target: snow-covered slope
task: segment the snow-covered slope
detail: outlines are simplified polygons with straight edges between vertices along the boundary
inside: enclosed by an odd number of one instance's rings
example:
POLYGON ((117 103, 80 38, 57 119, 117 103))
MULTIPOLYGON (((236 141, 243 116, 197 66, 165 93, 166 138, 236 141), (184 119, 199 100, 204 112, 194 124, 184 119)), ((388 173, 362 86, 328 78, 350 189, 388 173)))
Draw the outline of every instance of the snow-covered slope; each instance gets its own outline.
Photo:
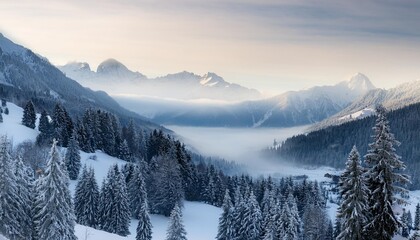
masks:
MULTIPOLYGON (((375 88, 365 75, 358 73, 347 81, 343 81, 333 86, 319 86, 300 91, 291 91, 268 99, 226 104, 214 103, 193 103, 177 102, 177 106, 168 100, 153 100, 141 98, 137 98, 115 97, 120 104, 134 111, 144 114, 150 104, 154 104, 153 112, 149 111, 145 113, 155 121, 167 125, 217 126, 246 127, 285 127, 315 123, 331 116, 342 110, 355 100, 370 90, 375 88)), ((201 83, 210 84, 216 84, 212 81, 214 76, 208 79, 209 74, 201 83)), ((220 81, 216 81, 218 85, 223 85, 220 81)))
MULTIPOLYGON (((221 209, 203 203, 191 202, 184 202, 183 217, 188 239, 213 240, 217 233, 218 219, 221 213, 221 209)), ((8 101, 7 106, 9 110, 9 115, 3 114, 3 123, 0 123, 0 135, 6 135, 13 140, 13 145, 16 146, 25 141, 35 141, 36 137, 39 133, 38 130, 29 128, 22 125, 21 121, 23 114, 23 109, 8 101)), ((127 162, 108 155, 98 150, 96 153, 89 153, 81 152, 81 160, 83 165, 94 167, 96 179, 99 185, 106 176, 108 170, 112 165, 117 164, 121 166, 127 162)), ((131 235, 124 237, 76 224, 76 234, 79 240, 135 240, 136 229, 138 221, 132 219, 130 227, 131 235)), ((153 239, 160 240, 165 238, 169 219, 159 215, 151 215, 151 220, 153 227, 153 239)), ((77 181, 70 181, 70 189, 73 195, 77 181)), ((6 238, 0 235, 0 240, 7 240, 6 238)), ((63 154, 66 149, 62 148, 63 154)), ((39 115, 36 117, 39 119, 39 115)))
POLYGON ((415 103, 420 102, 420 80, 415 81, 402 84, 388 90, 382 89, 374 89, 368 92, 359 98, 350 105, 331 117, 313 126, 311 129, 320 129, 329 126, 339 124, 371 115, 375 106, 381 104, 389 110, 396 109, 415 103))
POLYGON ((247 100, 260 98, 261 94, 256 90, 243 87, 239 85, 226 82, 223 78, 214 73, 207 73, 201 76, 190 72, 185 71, 155 78, 149 78, 138 72, 133 72, 121 63, 114 59, 108 59, 100 64, 96 71, 92 71, 87 63, 71 62, 63 66, 57 67, 69 77, 76 80, 84 85, 94 89, 106 91, 114 95, 129 94, 139 96, 160 97, 186 100, 197 99, 209 99, 231 101, 247 100))

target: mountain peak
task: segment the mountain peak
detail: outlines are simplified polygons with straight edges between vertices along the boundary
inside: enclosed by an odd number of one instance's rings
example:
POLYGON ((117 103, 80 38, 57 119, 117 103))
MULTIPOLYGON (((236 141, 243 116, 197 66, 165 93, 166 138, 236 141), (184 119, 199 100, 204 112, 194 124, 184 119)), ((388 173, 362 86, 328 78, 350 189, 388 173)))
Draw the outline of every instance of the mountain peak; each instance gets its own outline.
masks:
POLYGON ((371 82, 367 76, 361 73, 356 73, 358 74, 353 75, 347 83, 348 88, 354 90, 358 90, 364 92, 371 90, 376 88, 371 82))
POLYGON ((97 69, 97 73, 107 73, 115 71, 122 71, 120 70, 126 71, 130 71, 127 67, 120 62, 115 59, 111 58, 104 61, 100 64, 98 65, 97 69))
POLYGON ((201 79, 200 82, 201 85, 208 86, 212 86, 216 85, 220 83, 224 83, 226 84, 225 80, 223 78, 212 72, 207 72, 209 73, 204 74, 201 79))

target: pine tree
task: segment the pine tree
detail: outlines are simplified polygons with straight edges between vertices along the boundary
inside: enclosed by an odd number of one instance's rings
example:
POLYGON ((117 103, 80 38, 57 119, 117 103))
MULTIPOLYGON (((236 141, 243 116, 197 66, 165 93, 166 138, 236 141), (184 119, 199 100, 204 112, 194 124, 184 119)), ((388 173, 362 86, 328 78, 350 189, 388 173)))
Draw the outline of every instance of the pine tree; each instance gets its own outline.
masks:
POLYGON ((15 165, 14 170, 16 179, 17 191, 17 196, 19 196, 22 205, 19 207, 23 213, 17 214, 19 218, 18 220, 20 224, 20 228, 22 233, 24 237, 28 239, 32 236, 33 226, 33 219, 31 206, 32 206, 33 185, 34 177, 33 179, 32 169, 31 169, 23 163, 22 159, 19 155, 15 161, 15 165))
POLYGON ((131 156, 127 141, 124 139, 121 143, 118 150, 118 157, 123 160, 128 161, 132 160, 131 159, 131 156))
POLYGON ((26 215, 25 210, 21 207, 23 207, 23 202, 19 195, 19 190, 17 184, 17 180, 15 175, 13 171, 12 158, 9 152, 10 143, 4 135, 0 139, 0 209, 0 232, 11 239, 24 239, 25 234, 22 231, 20 220, 24 219, 26 215))
POLYGON ((415 212, 414 225, 414 229, 416 230, 420 230, 420 203, 417 203, 415 212))
POLYGON ((223 210, 222 214, 219 219, 218 232, 216 239, 219 240, 229 240, 233 238, 232 219, 233 215, 232 210, 233 212, 233 207, 230 196, 229 191, 230 190, 226 190, 225 196, 224 198, 224 202, 222 206, 222 210, 223 210))
POLYGON ((24 109, 22 121, 22 125, 33 129, 35 128, 36 116, 35 109, 33 104, 30 100, 25 106, 24 109))
POLYGON ((52 142, 54 131, 53 127, 49 120, 47 112, 45 111, 46 110, 42 111, 38 128, 40 132, 41 133, 37 136, 37 140, 36 141, 39 146, 46 146, 51 144, 52 142))
POLYGON ((145 202, 147 202, 147 195, 145 181, 141 170, 139 166, 136 165, 134 168, 133 176, 130 180, 128 184, 128 193, 130 205, 131 212, 132 216, 136 219, 139 219, 144 210, 145 209, 142 209, 145 202))
POLYGON ((370 191, 369 204, 369 208, 370 218, 366 227, 367 235, 373 239, 391 239, 398 229, 400 223, 393 211, 394 204, 401 204, 405 202, 403 199, 397 197, 396 194, 408 192, 401 186, 409 182, 408 176, 399 173, 399 171, 404 170, 405 166, 396 153, 394 146, 401 144, 395 140, 394 136, 390 131, 389 123, 385 115, 385 109, 381 106, 377 108, 377 118, 374 130, 373 142, 369 146, 370 149, 365 157, 366 164, 370 167, 367 173, 367 183, 370 191))
POLYGON ((118 168, 118 165, 115 165, 110 168, 106 179, 102 186, 101 199, 100 221, 102 230, 112 233, 115 233, 122 236, 125 236, 129 234, 130 215, 130 210, 127 192, 126 184, 123 177, 118 168))
POLYGON ((1 112, 0 115, 0 123, 3 123, 3 117, 1 112))
POLYGON ((184 192, 182 186, 182 181, 177 163, 170 156, 166 155, 164 156, 160 156, 153 158, 151 163, 152 167, 148 194, 150 206, 153 213, 162 214, 168 216, 176 204, 181 205, 184 196, 184 192))
POLYGON ((262 215, 257 201, 255 196, 253 192, 251 192, 250 196, 247 202, 244 206, 245 206, 241 223, 240 233, 241 239, 257 239, 259 238, 261 233, 262 215))
POLYGON ((410 233, 409 220, 408 212, 403 209, 403 213, 402 213, 400 221, 401 223, 401 235, 406 238, 408 237, 410 233))
POLYGON ((69 180, 64 164, 61 159, 56 144, 58 143, 54 140, 44 174, 40 180, 37 191, 39 192, 39 197, 36 201, 37 209, 41 209, 35 216, 37 219, 37 230, 39 239, 48 240, 54 240, 58 239, 67 240, 76 240, 77 238, 74 231, 75 223, 75 219, 70 192, 68 188, 69 180))
POLYGON ((98 185, 96 181, 94 172, 93 168, 87 169, 86 166, 83 169, 80 179, 76 185, 75 198, 75 213, 77 220, 79 224, 97 228, 98 224, 98 214, 99 196, 99 192, 98 185))
POLYGON ((139 220, 136 231, 136 240, 151 240, 152 238, 152 225, 150 221, 150 219, 147 208, 147 201, 144 201, 141 206, 141 208, 138 217, 139 220))
POLYGON ((69 176, 70 180, 76 180, 79 174, 81 166, 81 160, 78 142, 77 141, 77 135, 75 131, 74 131, 72 136, 69 142, 65 157, 65 162, 69 176))
POLYGON ((7 116, 9 113, 9 109, 6 107, 4 111, 4 112, 7 116))
POLYGON ((337 217, 341 219, 341 232, 337 238, 337 239, 350 240, 359 240, 364 239, 363 234, 363 228, 368 218, 366 215, 366 210, 368 206, 368 189, 364 180, 364 175, 365 171, 361 164, 360 157, 356 147, 354 146, 350 153, 346 164, 346 168, 340 178, 340 194, 342 197, 337 217))
POLYGON ((167 235, 166 240, 187 240, 186 236, 186 232, 182 221, 182 213, 180 207, 176 204, 170 215, 170 222, 167 231, 167 235))

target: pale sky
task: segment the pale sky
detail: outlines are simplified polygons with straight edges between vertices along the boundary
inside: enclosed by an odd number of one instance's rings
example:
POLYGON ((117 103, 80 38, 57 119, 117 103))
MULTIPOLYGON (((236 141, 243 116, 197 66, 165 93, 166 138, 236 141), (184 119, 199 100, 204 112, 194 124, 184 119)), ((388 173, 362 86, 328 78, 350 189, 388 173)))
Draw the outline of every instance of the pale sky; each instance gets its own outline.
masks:
POLYGON ((225 80, 273 94, 291 90, 297 90, 315 85, 333 84, 346 79, 357 72, 365 73, 377 87, 389 88, 403 82, 420 79, 420 2, 415 0, 382 0, 368 1, 356 0, 348 1, 324 0, 155 0, 0 0, 0 31, 7 37, 46 57, 54 64, 62 65, 70 61, 86 61, 95 69, 99 63, 108 58, 115 58, 131 69, 152 77, 178 72, 185 70, 200 74, 210 71, 222 76, 225 80))

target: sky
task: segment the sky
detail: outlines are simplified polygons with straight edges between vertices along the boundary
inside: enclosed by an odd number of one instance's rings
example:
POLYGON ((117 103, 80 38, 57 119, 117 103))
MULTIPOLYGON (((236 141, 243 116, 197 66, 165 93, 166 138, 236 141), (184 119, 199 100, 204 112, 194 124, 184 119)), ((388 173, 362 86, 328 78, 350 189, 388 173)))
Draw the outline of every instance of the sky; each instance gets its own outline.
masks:
POLYGON ((53 64, 61 65, 71 61, 87 61, 93 70, 105 59, 114 58, 125 64, 128 68, 152 77, 178 72, 185 70, 200 74, 215 72, 229 82, 233 82, 271 94, 292 90, 298 90, 316 85, 330 85, 346 79, 358 72, 365 73, 377 87, 390 88, 400 83, 420 79, 420 2, 414 0, 386 1, 354 0, 350 1, 322 0, 161 0, 18 0, 0 0, 0 31, 7 37, 48 58, 53 64))

